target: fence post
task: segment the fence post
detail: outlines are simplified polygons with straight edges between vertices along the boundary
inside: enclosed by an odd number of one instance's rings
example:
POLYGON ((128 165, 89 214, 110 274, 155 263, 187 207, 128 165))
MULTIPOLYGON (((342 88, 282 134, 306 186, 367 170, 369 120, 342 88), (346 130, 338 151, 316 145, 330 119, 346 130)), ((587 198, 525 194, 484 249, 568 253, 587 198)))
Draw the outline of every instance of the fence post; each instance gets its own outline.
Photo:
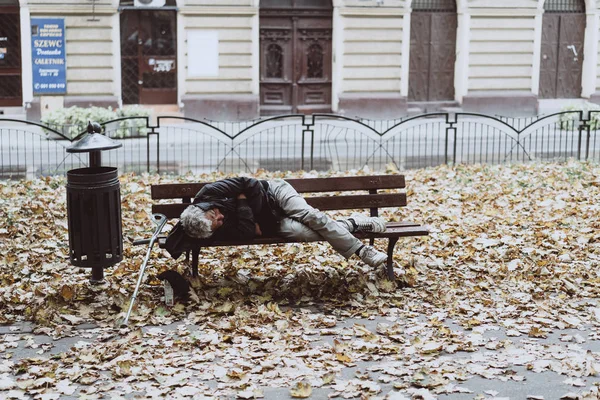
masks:
POLYGON ((147 173, 150 173, 150 142, 151 132, 147 132, 146 138, 147 140, 147 144, 146 142, 147 147, 146 151, 147 161, 147 173))
POLYGON ((152 134, 155 134, 157 139, 156 142, 156 162, 157 174, 160 174, 160 132, 155 132, 155 127, 152 127, 152 134))
POLYGON ((586 120, 582 109, 579 113, 578 135, 577 154, 577 160, 581 161, 581 156, 582 136, 582 130, 585 129, 586 124, 586 120))
POLYGON ((314 125, 314 115, 304 115, 302 121, 303 126, 302 137, 301 163, 301 169, 303 170, 305 169, 305 165, 304 161, 305 157, 305 136, 307 133, 310 134, 310 170, 314 169, 314 133, 313 129, 314 125), (310 117, 310 122, 306 122, 308 117, 310 117))
POLYGON ((456 127, 453 126, 457 121, 457 113, 450 114, 452 113, 446 113, 446 124, 447 124, 445 132, 445 164, 449 164, 449 156, 448 152, 449 142, 449 134, 451 130, 454 132, 453 149, 453 155, 452 162, 454 163, 456 159, 456 153, 457 149, 456 136, 457 138, 456 127), (452 114, 454 117, 452 121, 449 119, 452 114))
MULTIPOLYGON (((590 146, 591 132, 591 123, 593 114, 597 112, 598 111, 587 111, 586 119, 581 120, 582 124, 580 126, 580 139, 582 135, 581 132, 582 128, 583 129, 587 132, 586 136, 585 155, 585 159, 587 162, 589 155, 590 146)), ((578 160, 579 158, 579 153, 578 155, 578 160)))

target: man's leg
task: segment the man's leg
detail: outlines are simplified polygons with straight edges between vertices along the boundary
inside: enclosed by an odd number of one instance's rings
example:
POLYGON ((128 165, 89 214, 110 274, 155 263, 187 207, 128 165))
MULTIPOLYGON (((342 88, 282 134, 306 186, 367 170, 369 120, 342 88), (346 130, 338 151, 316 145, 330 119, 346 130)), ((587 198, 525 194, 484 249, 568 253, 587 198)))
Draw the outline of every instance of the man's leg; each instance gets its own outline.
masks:
POLYGON ((386 224, 384 219, 379 217, 371 217, 359 214, 353 214, 351 217, 338 220, 336 221, 341 224, 351 233, 359 231, 366 232, 384 232, 386 229, 386 224))
POLYGON ((324 213, 310 206, 303 197, 299 195, 293 187, 283 180, 274 180, 269 182, 270 190, 278 204, 288 218, 284 219, 280 227, 280 234, 298 240, 307 240, 307 238, 314 238, 307 230, 287 220, 295 221, 309 228, 331 244, 334 249, 347 259, 360 250, 361 258, 374 267, 384 263, 387 259, 386 254, 377 251, 369 246, 365 246, 341 224, 335 221, 324 213), (363 258, 362 253, 369 256, 363 258))
MULTIPOLYGON (((351 233, 359 231, 370 232, 383 232, 385 229, 385 223, 382 218, 373 217, 369 217, 357 215, 349 218, 343 218, 334 220, 346 230, 351 233)), ((293 238, 298 241, 303 241, 326 240, 320 235, 318 233, 302 223, 291 218, 285 218, 280 222, 279 233, 283 236, 289 238, 293 238)))

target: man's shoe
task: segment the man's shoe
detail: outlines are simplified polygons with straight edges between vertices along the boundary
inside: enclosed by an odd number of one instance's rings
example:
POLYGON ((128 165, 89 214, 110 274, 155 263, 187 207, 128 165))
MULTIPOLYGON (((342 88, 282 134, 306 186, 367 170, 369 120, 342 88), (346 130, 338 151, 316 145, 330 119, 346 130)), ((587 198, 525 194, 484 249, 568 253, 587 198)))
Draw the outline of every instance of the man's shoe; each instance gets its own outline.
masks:
POLYGON ((380 266, 387 262, 388 258, 386 254, 377 250, 371 246, 366 245, 359 251, 359 256, 363 262, 375 268, 380 266))
POLYGON ((386 223, 384 219, 380 217, 369 217, 359 214, 355 214, 348 219, 354 221, 355 231, 369 232, 380 233, 386 231, 386 223))

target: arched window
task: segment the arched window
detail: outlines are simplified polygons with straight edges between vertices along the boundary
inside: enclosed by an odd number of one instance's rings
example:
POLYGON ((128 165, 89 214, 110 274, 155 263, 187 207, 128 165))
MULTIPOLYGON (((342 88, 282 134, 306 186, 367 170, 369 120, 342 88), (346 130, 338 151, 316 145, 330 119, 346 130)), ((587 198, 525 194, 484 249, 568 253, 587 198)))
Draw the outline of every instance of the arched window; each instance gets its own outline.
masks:
POLYGON ((323 78, 323 57, 324 59, 323 49, 320 45, 315 43, 309 46, 308 50, 307 59, 307 78, 323 78))
POLYGON ((412 11, 422 11, 445 12, 456 12, 457 9, 455 0, 413 0, 412 7, 412 11))
POLYGON ((279 45, 275 44, 270 44, 267 49, 266 62, 266 78, 283 78, 283 49, 279 45))
POLYGON ((544 8, 545 12, 550 13, 585 13, 585 0, 546 0, 544 4, 544 8))

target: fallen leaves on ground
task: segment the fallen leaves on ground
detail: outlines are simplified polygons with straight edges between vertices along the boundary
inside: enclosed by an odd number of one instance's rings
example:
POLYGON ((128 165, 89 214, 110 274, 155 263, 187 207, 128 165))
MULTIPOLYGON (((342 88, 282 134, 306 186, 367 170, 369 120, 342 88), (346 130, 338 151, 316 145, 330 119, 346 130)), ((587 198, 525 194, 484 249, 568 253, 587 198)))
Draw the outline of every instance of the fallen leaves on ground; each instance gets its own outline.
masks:
MULTIPOLYGON (((431 227, 430 237, 401 239, 396 247, 395 260, 405 271, 397 283, 385 280, 383 271, 374 271, 356 259, 344 260, 325 243, 210 248, 200 251, 200 276, 191 282, 197 299, 168 308, 161 302, 162 286, 156 277, 162 270, 176 268, 186 274, 186 262, 171 260, 163 250, 154 249, 129 328, 115 329, 115 323, 125 314, 147 247, 131 245, 134 239, 150 236, 153 226, 148 217, 151 207, 150 184, 173 182, 213 181, 226 175, 180 176, 121 175, 124 246, 124 261, 106 270, 106 282, 98 286, 89 284, 90 271, 70 266, 64 178, 56 177, 16 182, 0 181, 0 311, 0 324, 35 321, 36 333, 58 338, 81 334, 80 323, 91 322, 98 327, 86 331, 90 338, 52 357, 44 357, 48 349, 38 348, 39 356, 13 362, 10 355, 23 335, 4 335, 0 341, 0 389, 18 394, 38 394, 45 399, 77 392, 82 399, 101 391, 111 398, 138 391, 148 396, 195 397, 233 394, 241 398, 261 398, 265 387, 287 388, 291 396, 301 398, 326 385, 342 398, 385 396, 380 385, 392 384, 395 389, 387 398, 433 398, 442 393, 470 392, 459 384, 471 376, 518 382, 524 378, 513 368, 522 367, 535 372, 551 371, 564 375, 568 383, 579 389, 583 377, 600 375, 600 358, 581 349, 582 341, 598 338, 600 307, 594 299, 600 295, 599 259, 600 255, 600 166, 586 162, 513 165, 442 166, 407 172, 408 207, 384 210, 382 214, 388 220, 411 220, 431 227), (563 335, 560 345, 543 342, 555 329, 578 329, 590 328, 587 336, 563 335), (357 372, 354 378, 342 377, 342 370, 370 362, 372 370, 357 372), (462 351, 471 356, 460 362, 446 355, 462 351), (371 328, 362 323, 344 324, 351 319, 363 321, 379 319, 371 328), (502 328, 507 338, 497 339, 492 333, 502 328), (177 321, 177 329, 160 328, 177 321)), ((258 172, 257 178, 326 176, 330 174, 258 172)), ((368 170, 334 175, 368 174, 368 170)), ((375 244, 385 251, 385 242, 375 244)))

